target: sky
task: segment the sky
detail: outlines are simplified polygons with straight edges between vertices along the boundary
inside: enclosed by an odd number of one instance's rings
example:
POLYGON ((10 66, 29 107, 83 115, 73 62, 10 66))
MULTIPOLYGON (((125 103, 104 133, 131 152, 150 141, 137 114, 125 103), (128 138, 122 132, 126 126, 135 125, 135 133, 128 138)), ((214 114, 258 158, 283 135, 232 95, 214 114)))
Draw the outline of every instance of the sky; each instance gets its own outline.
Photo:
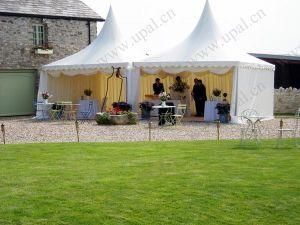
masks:
MULTIPOLYGON (((235 29, 243 21, 249 21, 256 17, 254 24, 239 35, 234 42, 238 47, 248 53, 277 54, 300 56, 300 1, 298 0, 238 0, 210 0, 210 4, 217 23, 222 33, 228 33, 235 29)), ((122 33, 125 38, 130 37, 140 32, 150 24, 157 23, 163 19, 164 23, 160 27, 149 34, 136 47, 152 55, 158 54, 173 47, 190 34, 200 18, 206 0, 130 0, 126 1, 122 0, 82 0, 101 16, 105 18, 108 12, 110 5, 112 5, 118 24, 122 33)), ((100 31, 103 22, 97 27, 100 31)))

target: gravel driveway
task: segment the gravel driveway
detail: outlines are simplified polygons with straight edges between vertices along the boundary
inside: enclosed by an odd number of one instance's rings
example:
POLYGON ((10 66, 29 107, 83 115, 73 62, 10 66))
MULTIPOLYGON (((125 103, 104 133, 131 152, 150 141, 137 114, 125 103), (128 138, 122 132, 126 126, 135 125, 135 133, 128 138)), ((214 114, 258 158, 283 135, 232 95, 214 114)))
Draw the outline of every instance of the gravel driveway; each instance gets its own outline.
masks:
MULTIPOLYGON (((19 117, 1 118, 0 116, 0 123, 5 125, 6 135, 6 144, 23 143, 71 142, 77 141, 75 126, 74 121, 37 121, 29 117, 19 117)), ((148 121, 141 121, 138 125, 118 126, 98 126, 94 120, 89 122, 83 123, 79 122, 80 132, 80 142, 114 142, 137 141, 147 141, 149 137, 148 121)), ((217 140, 217 133, 216 124, 212 123, 194 122, 183 122, 183 124, 179 126, 172 126, 158 127, 156 121, 153 121, 153 128, 151 131, 152 140, 159 141, 184 140, 217 140)), ((220 135, 221 139, 240 139, 240 125, 232 124, 221 124, 220 135)), ((278 134, 279 123, 280 119, 275 119, 273 120, 263 122, 263 133, 262 138, 276 138, 278 134)), ((292 127, 295 122, 294 119, 284 119, 284 124, 286 128, 292 127)), ((0 139, 2 142, 2 133, 0 139)))

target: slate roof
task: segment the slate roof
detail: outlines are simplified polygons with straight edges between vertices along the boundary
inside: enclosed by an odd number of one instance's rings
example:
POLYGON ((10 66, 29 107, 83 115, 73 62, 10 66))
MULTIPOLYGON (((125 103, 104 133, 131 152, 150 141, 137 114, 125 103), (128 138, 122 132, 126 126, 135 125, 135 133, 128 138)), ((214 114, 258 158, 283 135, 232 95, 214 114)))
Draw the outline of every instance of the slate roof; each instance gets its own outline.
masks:
POLYGON ((12 15, 33 16, 42 17, 42 16, 50 18, 52 17, 57 18, 65 18, 82 19, 86 19, 100 21, 105 20, 99 16, 99 15, 80 0, 0 0, 0 15, 12 15))

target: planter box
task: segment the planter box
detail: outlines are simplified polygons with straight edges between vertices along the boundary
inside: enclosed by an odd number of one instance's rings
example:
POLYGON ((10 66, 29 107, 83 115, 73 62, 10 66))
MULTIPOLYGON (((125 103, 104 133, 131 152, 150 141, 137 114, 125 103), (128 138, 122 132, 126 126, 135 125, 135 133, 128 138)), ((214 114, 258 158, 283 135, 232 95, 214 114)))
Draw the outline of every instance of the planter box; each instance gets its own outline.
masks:
POLYGON ((142 119, 148 120, 149 118, 150 120, 151 115, 151 111, 147 110, 141 109, 141 115, 142 119))
POLYGON ((229 123, 229 114, 219 114, 219 119, 221 123, 229 123))
POLYGON ((54 54, 53 53, 53 49, 35 49, 35 54, 48 55, 54 54))
POLYGON ((124 125, 128 124, 129 120, 128 122, 128 118, 127 114, 123 114, 125 115, 110 115, 111 120, 114 125, 124 125))

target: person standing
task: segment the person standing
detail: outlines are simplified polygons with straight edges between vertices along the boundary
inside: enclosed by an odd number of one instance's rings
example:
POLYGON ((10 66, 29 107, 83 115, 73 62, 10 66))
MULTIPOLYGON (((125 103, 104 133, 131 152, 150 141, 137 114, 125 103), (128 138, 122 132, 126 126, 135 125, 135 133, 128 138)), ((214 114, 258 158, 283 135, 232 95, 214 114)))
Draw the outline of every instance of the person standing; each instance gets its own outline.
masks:
POLYGON ((163 83, 161 83, 159 78, 157 78, 156 77, 155 82, 153 85, 153 89, 154 95, 158 95, 163 92, 164 92, 164 87, 163 83))
POLYGON ((204 116, 204 112, 205 102, 207 100, 206 91, 206 87, 203 85, 202 80, 194 79, 194 84, 192 94, 193 98, 195 102, 196 112, 196 116, 204 116))
POLYGON ((205 106, 205 102, 207 101, 206 88, 204 84, 203 85, 202 80, 198 80, 200 88, 200 110, 201 116, 204 116, 205 106))

